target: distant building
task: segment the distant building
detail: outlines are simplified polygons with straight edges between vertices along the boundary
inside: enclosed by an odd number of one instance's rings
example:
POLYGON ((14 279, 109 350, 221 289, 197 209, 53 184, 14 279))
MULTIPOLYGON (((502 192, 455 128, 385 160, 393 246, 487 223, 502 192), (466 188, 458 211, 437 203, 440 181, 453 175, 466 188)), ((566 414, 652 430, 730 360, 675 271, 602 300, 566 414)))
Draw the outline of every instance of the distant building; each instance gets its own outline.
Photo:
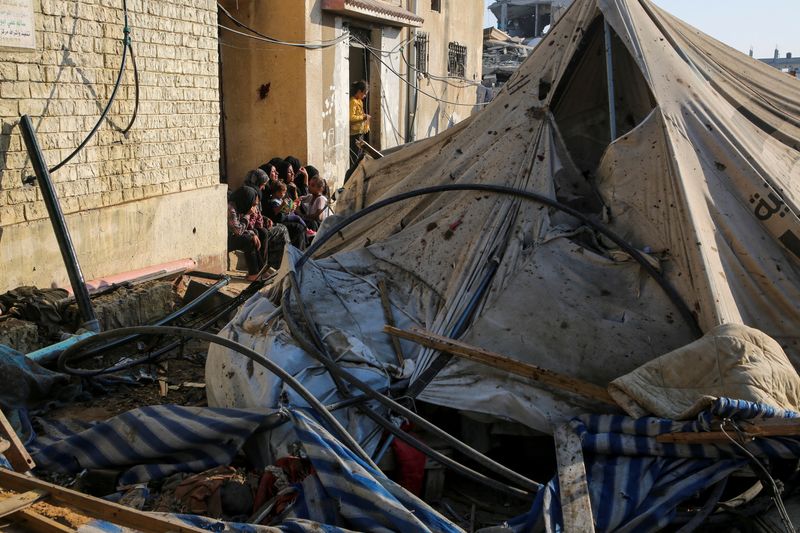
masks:
POLYGON ((520 37, 526 40, 525 44, 529 44, 530 39, 539 38, 544 34, 547 28, 556 22, 573 1, 571 0, 496 0, 489 8, 498 20, 498 28, 512 37, 520 37))
POLYGON ((534 47, 522 44, 523 38, 514 38, 499 29, 491 27, 484 30, 483 54, 483 79, 487 87, 500 87, 507 81, 531 53, 534 47))
POLYGON ((763 58, 759 60, 786 73, 794 75, 794 77, 800 77, 800 57, 796 58, 789 52, 785 54, 785 57, 780 57, 780 52, 776 47, 773 58, 763 58))

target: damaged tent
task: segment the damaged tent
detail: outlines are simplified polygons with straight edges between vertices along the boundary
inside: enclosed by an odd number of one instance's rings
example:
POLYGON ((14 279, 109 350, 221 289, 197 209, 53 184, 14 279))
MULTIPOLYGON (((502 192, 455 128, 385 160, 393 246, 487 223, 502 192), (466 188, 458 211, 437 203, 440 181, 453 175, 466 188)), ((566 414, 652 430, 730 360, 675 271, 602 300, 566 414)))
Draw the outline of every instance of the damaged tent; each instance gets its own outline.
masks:
MULTIPOLYGON (((577 0, 485 110, 440 135, 360 166, 317 237, 312 260, 291 249, 271 290, 254 295, 221 334, 264 354, 292 374, 328 404, 346 401, 349 388, 329 373, 313 352, 319 352, 381 393, 518 423, 546 434, 574 415, 607 411, 604 406, 493 367, 456 358, 403 340, 398 351, 383 329, 387 319, 381 300, 383 285, 397 328, 418 327, 603 387, 664 354, 680 348, 721 324, 745 324, 775 339, 796 368, 800 360, 800 83, 719 43, 644 0, 577 0), (500 185, 508 190, 442 190, 394 202, 390 199, 419 189, 449 185, 500 185), (349 222, 347 217, 383 202, 388 206, 349 222), (533 201, 519 191, 544 196, 549 202, 533 201)), ((281 381, 231 351, 215 346, 208 352, 207 373, 209 404, 218 407, 278 407, 287 400, 302 406, 281 381)), ((369 455, 376 451, 375 420, 353 406, 335 412, 369 455)), ((287 443, 279 434, 268 435, 272 454, 287 443)), ((375 413, 386 415, 387 407, 370 404, 375 413)))

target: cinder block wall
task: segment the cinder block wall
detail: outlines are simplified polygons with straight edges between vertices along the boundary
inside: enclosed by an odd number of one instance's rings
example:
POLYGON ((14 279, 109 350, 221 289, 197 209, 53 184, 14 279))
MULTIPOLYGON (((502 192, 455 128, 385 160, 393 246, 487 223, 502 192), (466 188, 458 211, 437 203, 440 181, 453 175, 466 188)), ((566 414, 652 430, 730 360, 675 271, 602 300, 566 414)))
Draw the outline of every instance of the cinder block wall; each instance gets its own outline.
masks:
MULTIPOLYGON (((219 91, 216 0, 128 0, 129 24, 140 77, 140 103, 136 122, 130 134, 122 135, 134 109, 134 82, 131 58, 115 103, 101 129, 82 153, 53 175, 55 186, 70 226, 88 279, 191 256, 209 265, 222 265, 226 246, 224 187, 219 185, 219 91)), ((37 50, 0 50, 0 259, 2 263, 0 289, 25 283, 41 285, 66 281, 57 251, 39 249, 55 245, 48 237, 49 220, 37 186, 23 186, 22 178, 33 173, 17 125, 21 114, 31 115, 49 166, 55 165, 78 145, 95 123, 112 92, 121 59, 123 30, 122 0, 35 0, 37 50)))

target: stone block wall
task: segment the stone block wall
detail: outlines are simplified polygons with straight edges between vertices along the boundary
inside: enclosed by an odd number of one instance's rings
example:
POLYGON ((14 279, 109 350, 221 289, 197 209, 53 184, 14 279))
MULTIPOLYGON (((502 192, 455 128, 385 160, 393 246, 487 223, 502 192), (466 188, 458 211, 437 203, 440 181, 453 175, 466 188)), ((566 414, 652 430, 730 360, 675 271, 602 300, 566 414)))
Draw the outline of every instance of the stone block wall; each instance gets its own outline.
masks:
MULTIPOLYGON (((65 214, 116 208, 122 204, 164 197, 205 188, 209 204, 196 206, 196 211, 183 214, 191 231, 194 218, 219 217, 224 226, 224 194, 219 185, 220 134, 219 60, 217 42, 217 10, 215 0, 128 0, 129 23, 140 81, 140 101, 137 120, 128 135, 121 134, 133 114, 135 93, 131 56, 117 98, 106 120, 88 146, 68 164, 52 175, 65 214)), ((11 257, 3 241, 19 226, 48 219, 38 186, 23 185, 23 177, 33 174, 17 124, 21 114, 31 115, 49 167, 59 162, 79 144, 94 125, 111 94, 121 61, 123 32, 122 0, 34 0, 37 46, 35 50, 0 49, 0 257, 5 268, 23 257, 11 257)), ((87 276, 112 274, 109 260, 96 256, 87 276)), ((212 239, 219 250, 197 249, 196 256, 225 255, 224 232, 212 239)), ((125 229, 132 234, 118 236, 139 247, 149 243, 137 241, 136 226, 125 229)), ((72 233, 85 232, 76 239, 90 244, 92 228, 74 227, 72 233)), ((151 249, 146 256, 153 260, 162 256, 171 261, 169 250, 153 254, 151 249)), ((42 282, 42 276, 30 276, 32 282, 42 282)), ((24 282, 25 275, 14 278, 24 282)), ((32 265, 18 265, 21 270, 32 265)))

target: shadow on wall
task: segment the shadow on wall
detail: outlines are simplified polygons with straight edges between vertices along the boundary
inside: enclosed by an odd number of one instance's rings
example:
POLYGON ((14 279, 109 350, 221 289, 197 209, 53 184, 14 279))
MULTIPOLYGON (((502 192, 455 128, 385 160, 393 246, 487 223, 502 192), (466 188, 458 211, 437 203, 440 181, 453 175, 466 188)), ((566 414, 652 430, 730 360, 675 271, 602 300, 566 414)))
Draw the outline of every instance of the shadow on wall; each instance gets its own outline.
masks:
POLYGON ((11 137, 14 129, 18 123, 18 121, 10 122, 6 120, 2 120, 0 123, 0 190, 4 190, 10 188, 5 186, 4 179, 7 168, 7 160, 11 137))
POLYGON ((432 119, 428 127, 427 132, 427 137, 431 137, 437 135, 439 132, 439 121, 440 113, 442 113, 442 108, 440 103, 437 107, 436 111, 433 115, 432 119))
MULTIPOLYGON (((62 45, 62 56, 58 66, 59 68, 55 80, 51 82, 52 86, 41 114, 34 123, 37 131, 46 117, 60 85, 60 81, 66 68, 74 68, 90 95, 100 116, 107 103, 101 100, 95 89, 95 83, 87 77, 84 71, 72 57, 73 42, 76 35, 80 4, 76 0, 72 27, 69 33, 69 38, 66 44, 62 45)), ((8 122, 4 120, 1 124, 0 135, 0 190, 9 189, 3 181, 7 170, 6 162, 12 133, 19 121, 8 122)), ((23 183, 31 172, 30 167, 30 160, 27 156, 20 172, 20 179, 23 183)), ((117 125, 111 117, 107 116, 105 120, 111 128, 122 134, 126 126, 117 125)), ((47 161, 51 167, 59 161, 47 161)), ((120 47, 123 42, 120 38, 120 47)))

